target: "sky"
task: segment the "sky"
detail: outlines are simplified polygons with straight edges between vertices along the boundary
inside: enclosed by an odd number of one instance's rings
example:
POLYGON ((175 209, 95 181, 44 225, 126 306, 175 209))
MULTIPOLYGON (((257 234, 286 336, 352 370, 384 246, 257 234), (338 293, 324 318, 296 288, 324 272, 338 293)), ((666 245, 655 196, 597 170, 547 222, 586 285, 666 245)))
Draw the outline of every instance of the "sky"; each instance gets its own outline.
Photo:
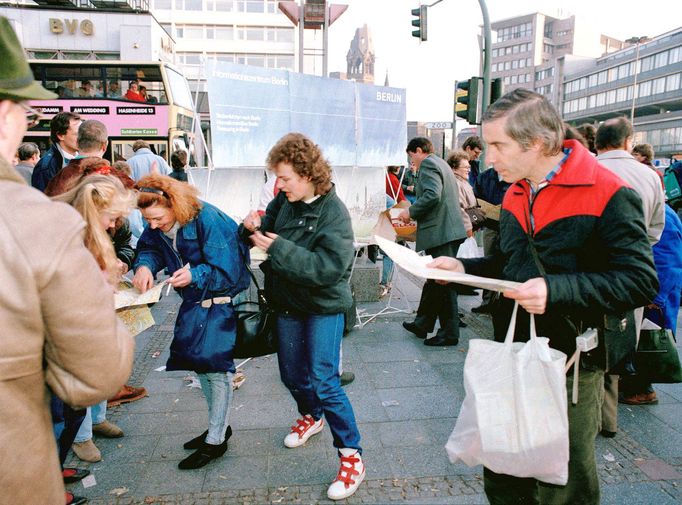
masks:
MULTIPOLYGON (((407 121, 452 121, 453 109, 454 81, 467 79, 478 74, 480 53, 478 38, 483 20, 479 2, 475 0, 444 0, 428 9, 428 40, 423 43, 411 35, 411 9, 419 7, 419 0, 331 0, 331 3, 348 4, 348 9, 329 29, 329 71, 346 71, 346 55, 357 28, 366 23, 371 31, 375 52, 375 83, 382 86, 387 72, 390 86, 407 89, 407 121)), ((486 0, 490 23, 512 17, 538 12, 561 18, 574 15, 595 27, 599 32, 622 40, 635 36, 656 36, 680 26, 679 7, 679 0, 648 0, 645 4, 638 0, 573 0, 569 2, 554 0, 486 0)), ((424 4, 431 4, 437 0, 426 0, 424 4)))

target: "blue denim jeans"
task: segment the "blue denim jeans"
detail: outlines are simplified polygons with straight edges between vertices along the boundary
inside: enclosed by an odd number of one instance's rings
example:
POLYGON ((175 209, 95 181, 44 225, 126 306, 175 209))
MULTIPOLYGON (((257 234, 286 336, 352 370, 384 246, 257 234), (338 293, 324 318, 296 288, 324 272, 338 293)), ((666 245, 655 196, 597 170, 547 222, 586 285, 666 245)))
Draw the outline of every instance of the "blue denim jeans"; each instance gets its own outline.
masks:
POLYGON ((344 322, 344 314, 295 316, 288 314, 278 314, 276 325, 279 339, 278 359, 281 378, 297 403, 299 414, 310 415, 317 421, 324 415, 332 433, 334 446, 338 448, 352 448, 361 451, 360 436, 351 404, 340 384, 339 371, 340 353, 344 322))
POLYGON ((202 387, 202 391, 206 398, 208 405, 209 422, 208 433, 206 440, 207 444, 220 445, 225 439, 225 432, 229 423, 229 416, 233 393, 233 374, 229 372, 218 372, 216 373, 198 373, 197 375, 202 387))
POLYGON ((93 435, 93 431, 92 430, 93 424, 100 424, 106 420, 107 401, 106 400, 89 408, 88 406, 86 415, 76 435, 74 442, 79 443, 92 439, 93 435))

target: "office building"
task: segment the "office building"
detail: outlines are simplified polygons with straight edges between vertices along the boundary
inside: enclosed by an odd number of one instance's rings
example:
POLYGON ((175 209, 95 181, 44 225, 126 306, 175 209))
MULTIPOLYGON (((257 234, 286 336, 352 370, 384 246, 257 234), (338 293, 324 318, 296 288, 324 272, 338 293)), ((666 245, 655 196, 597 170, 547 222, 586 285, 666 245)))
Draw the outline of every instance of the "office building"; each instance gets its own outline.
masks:
POLYGON ((623 116, 630 117, 634 107, 635 143, 650 143, 656 152, 656 157, 664 160, 673 154, 682 152, 682 27, 640 44, 633 45, 614 53, 599 58, 567 65, 563 88, 564 101, 562 106, 563 118, 573 124, 596 123, 612 117, 623 116))
POLYGON ((622 42, 595 32, 584 23, 572 16, 562 19, 536 12, 491 23, 492 37, 492 60, 491 77, 502 78, 506 92, 519 87, 533 90, 546 96, 555 104, 560 104, 560 84, 562 80, 563 72, 561 64, 563 56, 573 54, 586 57, 595 57, 622 47, 622 42))

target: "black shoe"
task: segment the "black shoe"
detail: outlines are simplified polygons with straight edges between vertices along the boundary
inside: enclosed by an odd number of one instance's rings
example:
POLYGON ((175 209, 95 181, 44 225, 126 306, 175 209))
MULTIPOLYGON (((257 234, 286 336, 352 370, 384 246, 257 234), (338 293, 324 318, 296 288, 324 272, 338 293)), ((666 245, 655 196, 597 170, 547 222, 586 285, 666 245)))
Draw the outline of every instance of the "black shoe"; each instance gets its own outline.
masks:
POLYGON ((603 429, 600 432, 601 435, 605 438, 613 438, 616 436, 617 432, 616 432, 603 429))
POLYGON ((435 337, 428 339, 424 340, 424 345, 431 346, 453 346, 458 344, 458 338, 448 338, 441 336, 436 335, 435 337))
POLYGON ((340 376, 340 380, 341 386, 345 386, 353 382, 355 378, 355 377, 354 373, 350 372, 343 372, 340 376))
POLYGON ((461 319, 459 319, 458 324, 460 328, 466 328, 468 325, 461 319))
POLYGON ((85 469, 73 468, 63 468, 62 472, 64 484, 68 484, 77 482, 90 475, 90 471, 85 469))
POLYGON ((186 458, 179 462, 178 468, 183 470, 190 469, 197 469, 203 467, 211 461, 223 455, 227 449, 227 438, 224 442, 218 445, 214 445, 203 442, 200 448, 186 458))
POLYGON ((426 338, 428 332, 422 329, 414 322, 403 321, 402 325, 405 329, 414 334, 417 338, 424 339, 426 338))
MULTIPOLYGON (((182 447, 187 450, 194 450, 199 449, 204 442, 208 434, 208 430, 203 433, 197 437, 187 442, 182 447)), ((230 438, 232 434, 232 430, 229 424, 225 433, 225 442, 230 438)))
POLYGON ((472 313, 483 314, 487 314, 491 313, 491 309, 490 304, 485 303, 487 304, 482 304, 479 306, 472 308, 471 311, 472 313))

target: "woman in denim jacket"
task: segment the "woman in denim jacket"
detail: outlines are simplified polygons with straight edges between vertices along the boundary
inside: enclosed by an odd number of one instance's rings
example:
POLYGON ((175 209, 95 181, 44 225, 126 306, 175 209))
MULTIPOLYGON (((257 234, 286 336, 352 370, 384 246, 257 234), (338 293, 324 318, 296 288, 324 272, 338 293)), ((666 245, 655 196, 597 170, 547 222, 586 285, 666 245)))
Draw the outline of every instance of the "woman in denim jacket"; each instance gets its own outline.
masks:
POLYGON ((277 314, 276 326, 279 340, 278 359, 281 377, 297 404, 300 416, 284 440, 284 445, 289 448, 299 447, 324 428, 323 415, 329 425, 340 459, 340 469, 327 494, 330 499, 339 500, 352 495, 363 480, 365 472, 361 457, 360 437, 352 407, 340 384, 339 373, 339 358, 344 322, 344 313, 353 303, 348 282, 353 258, 353 234, 349 212, 337 195, 331 180, 331 168, 316 145, 301 133, 290 133, 279 140, 268 155, 267 164, 277 177, 276 185, 280 191, 268 206, 262 219, 255 210, 244 219, 244 235, 248 231, 254 244, 268 252, 269 259, 260 266, 265 274, 267 297, 277 314))
POLYGON ((236 223, 217 208, 197 198, 198 191, 192 186, 161 175, 148 175, 137 182, 138 206, 149 225, 142 234, 137 245, 137 256, 133 266, 135 273, 133 283, 142 293, 152 287, 157 273, 164 268, 172 275, 167 282, 176 289, 183 299, 176 322, 174 339, 171 346, 167 370, 192 370, 196 372, 207 400, 209 412, 209 426, 206 432, 184 444, 184 449, 196 449, 193 453, 178 464, 180 469, 200 468, 225 453, 231 432, 229 413, 232 397, 232 378, 235 371, 232 355, 236 334, 236 322, 231 298, 249 286, 250 278, 244 263, 249 260, 249 251, 238 238, 236 223))

